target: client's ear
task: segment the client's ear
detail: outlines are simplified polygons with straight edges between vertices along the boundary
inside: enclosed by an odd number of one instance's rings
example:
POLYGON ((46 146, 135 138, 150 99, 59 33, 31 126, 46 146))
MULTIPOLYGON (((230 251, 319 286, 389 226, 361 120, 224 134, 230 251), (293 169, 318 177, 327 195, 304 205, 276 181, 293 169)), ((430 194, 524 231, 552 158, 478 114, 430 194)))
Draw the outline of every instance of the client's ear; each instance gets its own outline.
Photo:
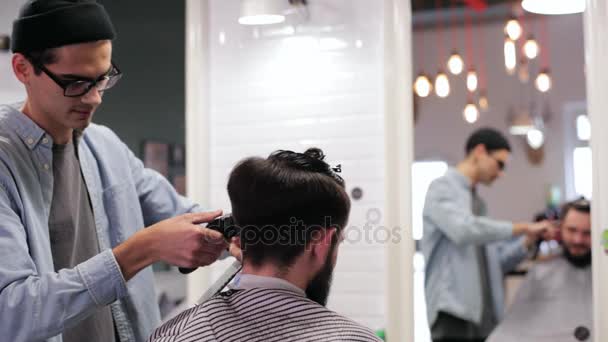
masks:
POLYGON ((332 227, 330 228, 325 228, 317 230, 313 235, 308 247, 311 251, 311 257, 315 259, 315 261, 322 265, 326 262, 328 255, 331 251, 331 247, 334 235, 337 233, 336 228, 332 227))
POLYGON ((229 247, 229 251, 231 255, 235 257, 239 262, 243 262, 243 255, 241 247, 241 241, 240 236, 236 236, 231 239, 231 241, 229 247))

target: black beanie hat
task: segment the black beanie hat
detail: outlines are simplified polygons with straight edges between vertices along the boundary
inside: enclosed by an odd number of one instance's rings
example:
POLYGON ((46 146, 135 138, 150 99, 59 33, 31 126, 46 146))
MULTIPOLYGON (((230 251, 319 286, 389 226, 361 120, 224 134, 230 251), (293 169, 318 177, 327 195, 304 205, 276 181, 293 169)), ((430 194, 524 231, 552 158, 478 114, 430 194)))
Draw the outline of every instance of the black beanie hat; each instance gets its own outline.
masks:
POLYGON ((92 0, 30 0, 21 8, 18 19, 14 20, 11 44, 11 48, 13 52, 25 53, 73 44, 89 42, 108 39, 112 40, 116 35, 110 19, 103 6, 92 0))

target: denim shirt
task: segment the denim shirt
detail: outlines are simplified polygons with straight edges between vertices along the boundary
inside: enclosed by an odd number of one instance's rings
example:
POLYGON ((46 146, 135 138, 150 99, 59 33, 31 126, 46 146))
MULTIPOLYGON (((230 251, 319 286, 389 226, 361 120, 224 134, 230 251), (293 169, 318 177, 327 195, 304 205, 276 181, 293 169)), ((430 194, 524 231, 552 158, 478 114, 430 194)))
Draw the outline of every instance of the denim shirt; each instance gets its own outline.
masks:
POLYGON ((484 245, 487 259, 487 273, 489 280, 495 317, 501 319, 503 315, 504 301, 503 275, 518 265, 527 255, 522 238, 512 238, 512 223, 484 217, 486 208, 482 200, 471 192, 471 182, 456 169, 450 168, 445 175, 432 182, 428 190, 423 211, 423 237, 420 243, 420 247, 426 261, 425 278, 425 291, 428 321, 431 328, 440 311, 477 324, 481 323, 482 307, 482 294, 480 269, 476 246, 484 245), (482 216, 474 215, 472 208, 474 202, 482 216))
POLYGON ((165 178, 152 170, 144 168, 143 164, 111 130, 92 123, 77 140, 81 168, 90 197, 101 253, 70 269, 54 270, 49 238, 48 222, 53 191, 52 152, 53 140, 48 134, 14 106, 0 106, 0 334, 2 340, 14 342, 27 341, 43 341, 62 342, 61 332, 65 327, 75 323, 99 306, 111 305, 113 316, 121 341, 144 341, 161 322, 155 293, 152 269, 147 267, 126 283, 111 249, 127 239, 139 230, 164 219, 187 212, 200 211, 199 207, 178 195, 165 178))

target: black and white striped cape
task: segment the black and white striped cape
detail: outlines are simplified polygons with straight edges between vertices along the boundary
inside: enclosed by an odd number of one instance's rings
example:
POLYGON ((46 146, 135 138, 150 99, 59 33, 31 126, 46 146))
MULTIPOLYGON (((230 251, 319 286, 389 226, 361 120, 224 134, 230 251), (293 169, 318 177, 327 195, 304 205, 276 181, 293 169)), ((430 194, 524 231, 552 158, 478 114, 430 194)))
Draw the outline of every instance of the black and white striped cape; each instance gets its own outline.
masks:
POLYGON ((245 290, 230 290, 219 294, 207 301, 183 312, 154 331, 147 342, 178 342, 211 341, 225 342, 258 341, 270 342, 277 341, 358 341, 363 342, 372 341, 376 342, 380 341, 371 330, 322 306, 315 302, 291 291, 282 289, 254 288, 245 290))

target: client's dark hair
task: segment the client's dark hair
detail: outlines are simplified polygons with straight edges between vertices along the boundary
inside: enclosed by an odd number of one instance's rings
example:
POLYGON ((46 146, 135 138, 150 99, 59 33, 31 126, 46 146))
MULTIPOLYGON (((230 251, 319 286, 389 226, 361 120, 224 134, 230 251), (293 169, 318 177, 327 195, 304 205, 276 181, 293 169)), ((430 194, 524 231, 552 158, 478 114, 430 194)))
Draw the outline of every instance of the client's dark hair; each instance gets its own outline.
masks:
POLYGON ((476 146, 481 144, 485 146, 487 153, 503 149, 511 152, 511 148, 509 143, 503 134, 496 130, 492 128, 480 128, 471 134, 467 140, 465 148, 466 155, 468 155, 476 146))
POLYGON ((573 201, 565 203, 562 207, 561 210, 560 216, 562 220, 566 217, 567 213, 571 210, 573 210, 588 214, 590 214, 591 206, 591 204, 589 200, 584 197, 581 197, 573 201))
MULTIPOLYGON (((324 153, 319 148, 311 148, 303 153, 281 150, 274 152, 266 159, 257 157, 248 158, 240 162, 231 172, 228 183, 228 192, 232 206, 232 214, 236 223, 241 229, 241 243, 244 259, 256 266, 268 261, 272 262, 281 267, 290 266, 303 251, 319 230, 335 227, 338 235, 347 223, 350 207, 350 200, 345 190, 344 182, 324 160, 324 153)), ((338 241, 334 238, 333 244, 338 241)))

